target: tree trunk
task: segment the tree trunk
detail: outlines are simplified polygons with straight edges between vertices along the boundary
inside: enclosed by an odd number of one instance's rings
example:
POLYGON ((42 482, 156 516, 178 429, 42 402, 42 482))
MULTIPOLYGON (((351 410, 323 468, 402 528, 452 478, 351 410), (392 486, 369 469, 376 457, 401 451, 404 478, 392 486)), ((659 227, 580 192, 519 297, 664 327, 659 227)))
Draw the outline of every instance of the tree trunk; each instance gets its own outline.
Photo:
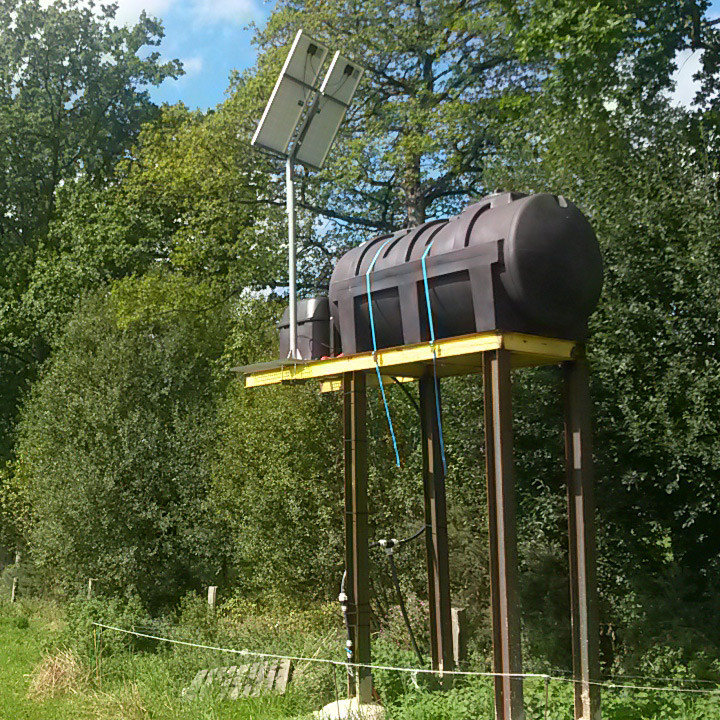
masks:
POLYGON ((402 185, 403 193, 405 197, 405 201, 407 216, 407 227, 414 227, 425 222, 426 203, 424 194, 421 186, 420 171, 420 157, 418 156, 409 163, 405 170, 402 185))

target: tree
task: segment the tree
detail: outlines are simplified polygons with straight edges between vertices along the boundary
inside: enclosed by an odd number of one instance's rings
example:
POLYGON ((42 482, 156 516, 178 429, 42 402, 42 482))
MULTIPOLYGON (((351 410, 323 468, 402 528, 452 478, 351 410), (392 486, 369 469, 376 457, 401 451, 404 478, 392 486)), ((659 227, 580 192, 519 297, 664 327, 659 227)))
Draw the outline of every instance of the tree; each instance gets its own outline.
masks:
POLYGON ((284 273, 284 249, 286 234, 284 213, 277 205, 266 203, 267 188, 272 181, 266 159, 252 151, 242 132, 247 123, 243 89, 239 88, 235 96, 205 115, 189 112, 183 107, 164 108, 157 122, 146 125, 141 133, 133 161, 123 168, 121 193, 112 199, 120 211, 129 205, 147 208, 145 215, 163 223, 158 234, 158 255, 169 262, 174 271, 206 281, 222 283, 227 294, 237 294, 246 289, 274 289, 286 281, 284 273))
POLYGON ((427 215, 452 211, 468 195, 485 192, 482 176, 483 161, 498 141, 487 121, 526 101, 528 95, 540 86, 533 65, 520 63, 509 36, 507 24, 495 3, 478 0, 444 3, 401 0, 361 2, 328 2, 324 0, 283 0, 258 38, 259 47, 268 54, 261 58, 260 71, 270 77, 277 69, 280 52, 276 49, 300 26, 332 47, 338 47, 368 70, 326 169, 307 181, 301 202, 308 209, 346 224, 349 232, 382 232, 423 223, 427 215))
POLYGON ((66 184, 58 191, 57 214, 50 227, 48 245, 38 251, 35 269, 28 282, 27 296, 33 308, 37 330, 52 344, 53 328, 61 330, 75 299, 90 289, 130 275, 141 275, 159 266, 186 279, 215 284, 222 295, 238 297, 246 289, 272 289, 284 282, 283 270, 281 214, 258 198, 268 181, 263 160, 244 146, 237 133, 238 106, 229 102, 208 114, 188 111, 183 105, 162 108, 154 120, 144 125, 128 157, 117 163, 113 181, 98 188, 84 180, 66 184))
POLYGON ((229 314, 226 306, 216 302, 214 313, 198 312, 198 305, 212 299, 212 292, 160 276, 126 283, 114 298, 95 294, 79 307, 23 410, 15 468, 29 502, 31 514, 30 548, 34 562, 58 589, 76 589, 88 576, 97 577, 109 593, 133 586, 150 605, 157 606, 221 577, 226 570, 224 535, 209 504, 210 471, 215 429, 215 402, 229 375, 216 372, 227 333, 229 314), (162 319, 146 317, 147 294, 165 297, 168 311, 162 319))
POLYGON ((157 111, 144 87, 181 74, 179 62, 161 63, 157 51, 141 57, 146 46, 157 46, 162 38, 162 25, 143 14, 135 28, 119 28, 112 25, 116 5, 98 7, 91 1, 59 0, 46 7, 37 0, 1 0, 0 5, 0 138, 0 250, 3 260, 0 282, 0 382, 3 388, 0 412, 1 454, 7 456, 17 400, 48 353, 48 339, 36 330, 35 321, 42 315, 30 286, 39 272, 38 257, 53 250, 49 229, 56 214, 58 191, 63 184, 81 180, 95 186, 109 178, 118 159, 126 154, 143 124, 157 111))
MULTIPOLYGON (((547 190, 570 197, 587 213, 598 235, 605 263, 605 287, 598 312, 592 317, 589 355, 593 370, 593 394, 596 405, 596 452, 600 540, 601 586, 606 601, 605 620, 616 628, 619 638, 639 652, 655 642, 681 644, 690 654, 720 641, 707 622, 717 597, 716 569, 720 560, 720 545, 716 530, 720 469, 715 438, 720 372, 715 350, 720 327, 715 279, 720 271, 720 251, 716 231, 720 217, 714 146, 706 147, 697 134, 698 119, 686 110, 672 108, 660 94, 650 99, 636 95, 633 82, 615 85, 616 107, 596 103, 560 120, 555 107, 540 105, 536 118, 509 134, 504 154, 489 171, 498 183, 528 191, 547 190)), ((549 515, 544 523, 547 529, 560 520, 549 515)))
MULTIPOLYGON (((304 217, 300 253, 302 274, 316 276, 305 284, 324 288, 334 260, 348 245, 375 233, 384 233, 456 212, 469 198, 481 196, 497 189, 486 177, 485 168, 501 150, 509 127, 533 117, 544 98, 543 108, 555 107, 558 119, 579 107, 613 101, 618 87, 630 88, 648 102, 669 87, 676 52, 693 43, 693 18, 707 9, 707 1, 643 0, 631 3, 609 0, 593 4, 539 0, 527 4, 500 0, 469 0, 457 3, 396 0, 389 2, 328 2, 324 0, 283 0, 257 38, 261 53, 249 115, 258 118, 268 95, 257 91, 258 77, 266 88, 271 84, 285 55, 288 40, 300 26, 332 47, 338 47, 368 69, 323 172, 300 174, 299 205, 312 215, 304 217), (311 217, 328 218, 319 233, 311 217), (302 259, 311 259, 316 266, 303 268, 302 259)), ((703 20, 703 35, 709 43, 713 29, 703 20)), ((281 198, 280 183, 268 199, 281 198)), ((282 178, 282 167, 276 166, 276 178, 282 178)))

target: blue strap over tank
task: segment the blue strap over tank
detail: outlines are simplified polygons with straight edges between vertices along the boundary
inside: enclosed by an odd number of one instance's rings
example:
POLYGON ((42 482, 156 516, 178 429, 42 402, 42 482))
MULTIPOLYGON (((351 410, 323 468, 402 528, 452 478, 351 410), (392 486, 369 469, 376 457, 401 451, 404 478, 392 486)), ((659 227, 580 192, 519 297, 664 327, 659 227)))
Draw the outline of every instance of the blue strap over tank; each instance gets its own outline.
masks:
POLYGON ((371 274, 380 254, 384 248, 393 238, 389 238, 379 247, 372 260, 366 272, 366 284, 368 303, 368 309, 372 341, 376 372, 385 410, 387 420, 392 440, 397 467, 401 467, 399 452, 389 407, 386 396, 377 358, 377 345, 372 303, 371 290, 371 274))
POLYGON ((443 470, 446 474, 447 470, 440 403, 439 384, 437 372, 435 345, 435 340, 434 323, 432 313, 426 264, 426 259, 435 240, 431 240, 424 252, 421 258, 421 262, 426 303, 433 362, 433 374, 435 393, 435 400, 438 429, 439 441, 443 466, 443 470))

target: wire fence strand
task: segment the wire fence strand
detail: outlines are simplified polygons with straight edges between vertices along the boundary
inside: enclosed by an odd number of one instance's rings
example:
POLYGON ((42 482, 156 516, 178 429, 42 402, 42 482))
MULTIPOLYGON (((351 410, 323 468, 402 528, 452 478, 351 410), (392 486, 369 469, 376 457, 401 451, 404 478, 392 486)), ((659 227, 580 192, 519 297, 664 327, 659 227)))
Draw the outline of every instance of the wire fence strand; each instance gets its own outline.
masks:
MULTIPOLYGON (((227 648, 164 637, 96 622, 93 622, 93 626, 129 635, 192 648, 258 658, 322 664, 337 667, 403 672, 415 675, 422 674, 489 678, 506 677, 524 679, 540 679, 546 682, 554 681, 575 684, 583 684, 582 680, 544 673, 506 673, 460 670, 439 670, 428 668, 416 668, 366 663, 350 663, 341 660, 251 651, 246 649, 227 648)), ((647 685, 626 684, 603 681, 587 681, 587 684, 611 690, 624 690, 670 692, 710 696, 720 696, 720 690, 711 690, 668 686, 662 687, 647 685)))

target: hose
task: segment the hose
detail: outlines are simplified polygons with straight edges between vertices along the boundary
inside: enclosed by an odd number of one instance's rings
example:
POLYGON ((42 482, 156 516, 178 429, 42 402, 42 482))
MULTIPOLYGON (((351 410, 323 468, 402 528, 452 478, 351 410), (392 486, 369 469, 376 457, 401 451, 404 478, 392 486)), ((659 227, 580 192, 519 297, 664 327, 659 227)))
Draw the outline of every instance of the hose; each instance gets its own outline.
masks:
POLYGON ((388 556, 393 582, 394 583, 401 612, 413 649, 422 666, 425 661, 418 647, 416 640, 409 618, 401 591, 395 563, 393 553, 389 551, 388 556))
MULTIPOLYGON (((411 625, 402 593, 394 557, 395 548, 410 542, 421 536, 426 530, 428 526, 423 526, 414 534, 401 540, 393 539, 383 539, 369 544, 368 548, 382 547, 387 555, 390 567, 392 580, 394 585, 402 617, 408 633, 412 647, 421 665, 426 663, 418 646, 414 632, 411 625)), ((348 677, 352 680, 354 676, 352 667, 354 651, 351 628, 348 616, 348 596, 346 592, 347 570, 344 570, 342 577, 338 599, 340 603, 347 635, 346 648, 348 677)))
POLYGON ((382 539, 369 545, 370 548, 381 547, 385 550, 390 565, 391 575, 395 589, 401 613, 414 651, 421 665, 426 662, 419 649, 410 621, 402 593, 394 557, 395 548, 417 539, 426 531, 427 526, 424 526, 411 536, 400 540, 394 539, 382 539))

